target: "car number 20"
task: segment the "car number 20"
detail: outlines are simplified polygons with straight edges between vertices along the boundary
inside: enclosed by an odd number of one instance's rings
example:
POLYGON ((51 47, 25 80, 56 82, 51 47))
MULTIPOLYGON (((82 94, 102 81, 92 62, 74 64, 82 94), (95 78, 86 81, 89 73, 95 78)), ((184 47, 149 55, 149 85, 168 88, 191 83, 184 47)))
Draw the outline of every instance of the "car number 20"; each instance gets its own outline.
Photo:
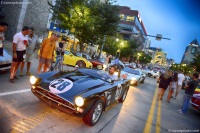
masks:
POLYGON ((59 79, 54 80, 49 84, 49 88, 52 93, 54 93, 58 94, 63 93, 69 90, 73 87, 73 82, 67 79, 61 78, 59 79))

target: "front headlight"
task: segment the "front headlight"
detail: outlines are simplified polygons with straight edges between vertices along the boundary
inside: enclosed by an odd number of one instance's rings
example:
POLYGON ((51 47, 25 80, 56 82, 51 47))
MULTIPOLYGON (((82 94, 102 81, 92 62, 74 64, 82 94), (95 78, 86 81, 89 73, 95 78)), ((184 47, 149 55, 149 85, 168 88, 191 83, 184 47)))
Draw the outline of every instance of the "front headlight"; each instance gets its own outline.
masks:
POLYGON ((134 77, 132 77, 131 80, 133 81, 138 80, 134 77))
POLYGON ((81 97, 79 96, 75 98, 75 104, 79 107, 83 106, 84 104, 84 99, 81 97))
POLYGON ((107 65, 105 64, 103 64, 103 68, 107 68, 107 65))
POLYGON ((36 76, 31 76, 30 78, 30 82, 32 85, 36 83, 37 79, 37 78, 34 77, 36 76))

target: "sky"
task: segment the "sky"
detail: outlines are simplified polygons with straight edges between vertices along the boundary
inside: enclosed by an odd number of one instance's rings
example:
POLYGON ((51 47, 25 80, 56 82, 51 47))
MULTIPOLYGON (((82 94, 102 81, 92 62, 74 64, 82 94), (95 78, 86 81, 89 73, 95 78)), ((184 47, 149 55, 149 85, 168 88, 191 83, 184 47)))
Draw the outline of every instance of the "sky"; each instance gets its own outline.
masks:
POLYGON ((117 0, 117 4, 121 6, 127 6, 131 8, 131 10, 138 10, 142 19, 143 22, 148 35, 151 35, 162 34, 162 37, 169 38, 172 40, 165 40, 163 39, 160 41, 155 40, 155 38, 149 37, 151 41, 151 47, 157 47, 162 48, 166 53, 167 51, 167 58, 169 58, 174 59, 176 63, 180 63, 186 47, 187 46, 195 39, 197 39, 200 45, 200 0, 117 0))

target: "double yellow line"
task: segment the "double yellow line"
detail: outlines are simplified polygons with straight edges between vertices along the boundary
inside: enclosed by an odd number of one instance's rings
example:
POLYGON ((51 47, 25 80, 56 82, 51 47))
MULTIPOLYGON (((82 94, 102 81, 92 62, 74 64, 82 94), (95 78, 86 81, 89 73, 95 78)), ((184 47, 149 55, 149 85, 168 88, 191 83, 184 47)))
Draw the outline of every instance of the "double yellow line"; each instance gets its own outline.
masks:
MULTIPOLYGON (((154 93, 153 101, 152 102, 148 116, 145 126, 144 131, 143 129, 143 133, 151 133, 151 131, 152 123, 155 111, 155 106, 156 108, 157 99, 156 101, 158 91, 158 87, 157 87, 154 93)), ((158 101, 157 115, 156 120, 156 133, 160 133, 160 126, 161 122, 160 124, 161 116, 161 103, 162 105, 161 101, 158 101)))

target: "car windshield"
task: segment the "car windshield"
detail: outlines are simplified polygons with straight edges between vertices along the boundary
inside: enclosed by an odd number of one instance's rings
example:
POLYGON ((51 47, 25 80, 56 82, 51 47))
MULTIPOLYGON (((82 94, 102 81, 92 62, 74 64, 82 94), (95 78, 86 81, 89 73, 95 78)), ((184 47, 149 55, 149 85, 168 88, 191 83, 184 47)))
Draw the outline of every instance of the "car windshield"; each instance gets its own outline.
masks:
POLYGON ((135 70, 127 67, 122 70, 124 71, 132 74, 139 75, 140 75, 140 72, 136 70, 135 70))
POLYGON ((65 49, 65 54, 69 55, 73 55, 70 51, 66 50, 65 49))
POLYGON ((107 82, 111 82, 112 81, 112 77, 108 74, 108 72, 101 70, 96 70, 83 68, 82 69, 78 69, 78 71, 89 76, 97 78, 103 80, 107 82))
POLYGON ((105 62, 105 59, 103 58, 99 58, 98 60, 103 63, 105 62))

